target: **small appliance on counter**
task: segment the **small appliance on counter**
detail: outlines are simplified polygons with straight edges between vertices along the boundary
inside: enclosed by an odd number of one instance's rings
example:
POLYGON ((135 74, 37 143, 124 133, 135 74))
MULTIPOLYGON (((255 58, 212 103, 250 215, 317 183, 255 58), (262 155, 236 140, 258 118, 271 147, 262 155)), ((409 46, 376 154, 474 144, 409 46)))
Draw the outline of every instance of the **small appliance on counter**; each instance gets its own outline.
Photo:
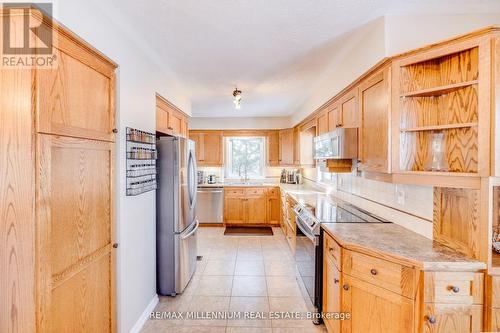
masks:
POLYGON ((213 175, 208 175, 207 179, 207 183, 210 184, 216 184, 217 182, 217 178, 216 176, 212 174, 213 175))
POLYGON ((294 184, 301 184, 302 182, 302 175, 300 169, 291 169, 293 170, 282 169, 281 173, 280 180, 281 183, 294 184))
POLYGON ((202 171, 197 171, 197 184, 200 185, 204 183, 204 172, 202 171))

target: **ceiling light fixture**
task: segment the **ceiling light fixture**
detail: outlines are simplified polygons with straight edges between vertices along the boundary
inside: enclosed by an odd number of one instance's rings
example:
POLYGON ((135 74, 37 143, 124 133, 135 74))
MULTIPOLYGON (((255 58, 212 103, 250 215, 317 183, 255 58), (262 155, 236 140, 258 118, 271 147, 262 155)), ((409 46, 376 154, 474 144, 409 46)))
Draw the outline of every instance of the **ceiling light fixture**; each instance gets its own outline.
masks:
POLYGON ((233 100, 236 109, 240 109, 241 107, 241 101, 242 97, 241 95, 242 91, 238 90, 237 86, 233 92, 233 100))

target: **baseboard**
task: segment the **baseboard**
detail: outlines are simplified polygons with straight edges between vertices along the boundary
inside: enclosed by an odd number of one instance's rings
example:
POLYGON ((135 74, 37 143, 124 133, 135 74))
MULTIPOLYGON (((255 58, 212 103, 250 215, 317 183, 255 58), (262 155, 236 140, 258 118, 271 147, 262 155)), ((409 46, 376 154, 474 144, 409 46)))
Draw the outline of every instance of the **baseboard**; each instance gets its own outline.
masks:
POLYGON ((132 328, 131 327, 130 333, 139 333, 148 319, 150 315, 150 314, 155 308, 159 301, 159 299, 158 295, 155 295, 144 311, 139 318, 132 328))

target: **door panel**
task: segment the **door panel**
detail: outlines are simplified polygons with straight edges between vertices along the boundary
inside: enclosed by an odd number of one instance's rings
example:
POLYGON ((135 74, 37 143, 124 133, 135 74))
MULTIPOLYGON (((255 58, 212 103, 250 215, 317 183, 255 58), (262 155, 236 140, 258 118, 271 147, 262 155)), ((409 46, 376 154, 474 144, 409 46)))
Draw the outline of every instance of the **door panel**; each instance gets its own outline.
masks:
POLYGON ((247 217, 246 222, 249 224, 262 224, 266 223, 267 219, 266 200, 266 195, 265 194, 258 196, 248 196, 246 199, 246 213, 247 217))
MULTIPOLYGON (((341 285, 342 283, 340 273, 335 265, 330 258, 325 256, 324 258, 323 275, 323 313, 327 313, 331 314, 341 312, 341 285)), ((340 328, 341 322, 338 320, 325 318, 325 325, 333 332, 340 332, 340 328)))
POLYGON ((40 269, 40 274, 37 299, 40 314, 38 326, 41 332, 79 332, 96 331, 105 332, 114 331, 114 252, 112 246, 114 235, 113 208, 113 143, 47 135, 38 135, 37 158, 37 228, 40 236, 37 242, 37 264, 40 269))
POLYGON ((357 127, 357 117, 358 119, 357 113, 356 102, 357 96, 356 92, 351 91, 347 96, 342 99, 341 106, 340 127, 349 128, 353 128, 357 127))
POLYGON ((414 314, 413 305, 413 301, 405 297, 352 277, 346 274, 342 274, 343 283, 342 302, 342 311, 351 313, 351 320, 342 321, 342 332, 363 333, 367 332, 374 333, 399 332, 413 332, 413 320, 414 314))
POLYGON ((482 331, 482 306, 478 305, 465 306, 453 304, 426 303, 422 320, 423 325, 422 332, 445 333, 463 333, 478 332, 482 331))
POLYGON ((294 129, 287 129, 285 130, 279 130, 279 161, 280 165, 294 165, 294 129))
POLYGON ((56 50, 58 62, 57 69, 37 71, 37 100, 39 104, 37 111, 37 128, 39 132, 110 141, 115 140, 113 131, 114 125, 113 97, 114 77, 108 77, 63 52, 56 50))
POLYGON ((239 197, 227 197, 226 195, 224 202, 224 222, 227 224, 241 224, 245 223, 245 198, 239 197))
POLYGON ((340 114, 340 108, 338 102, 335 102, 337 103, 329 107, 328 116, 328 121, 329 131, 333 131, 334 130, 339 126, 340 122, 340 117, 339 112, 340 114))
POLYGON ((388 153, 389 137, 388 128, 390 115, 388 84, 388 69, 385 69, 366 81, 360 85, 359 90, 361 120, 360 135, 360 160, 359 169, 366 171, 389 173, 390 169, 388 161, 388 153))

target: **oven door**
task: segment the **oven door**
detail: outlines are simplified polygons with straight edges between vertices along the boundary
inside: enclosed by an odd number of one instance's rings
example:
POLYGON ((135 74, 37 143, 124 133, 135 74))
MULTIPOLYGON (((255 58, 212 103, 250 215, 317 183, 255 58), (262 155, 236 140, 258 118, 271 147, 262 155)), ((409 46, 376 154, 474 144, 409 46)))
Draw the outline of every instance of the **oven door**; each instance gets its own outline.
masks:
POLYGON ((309 298, 314 306, 316 311, 321 311, 321 297, 320 293, 321 289, 321 275, 322 263, 321 248, 319 242, 319 235, 315 235, 297 215, 296 220, 297 230, 296 245, 295 260, 299 273, 299 275, 305 286, 309 298))

